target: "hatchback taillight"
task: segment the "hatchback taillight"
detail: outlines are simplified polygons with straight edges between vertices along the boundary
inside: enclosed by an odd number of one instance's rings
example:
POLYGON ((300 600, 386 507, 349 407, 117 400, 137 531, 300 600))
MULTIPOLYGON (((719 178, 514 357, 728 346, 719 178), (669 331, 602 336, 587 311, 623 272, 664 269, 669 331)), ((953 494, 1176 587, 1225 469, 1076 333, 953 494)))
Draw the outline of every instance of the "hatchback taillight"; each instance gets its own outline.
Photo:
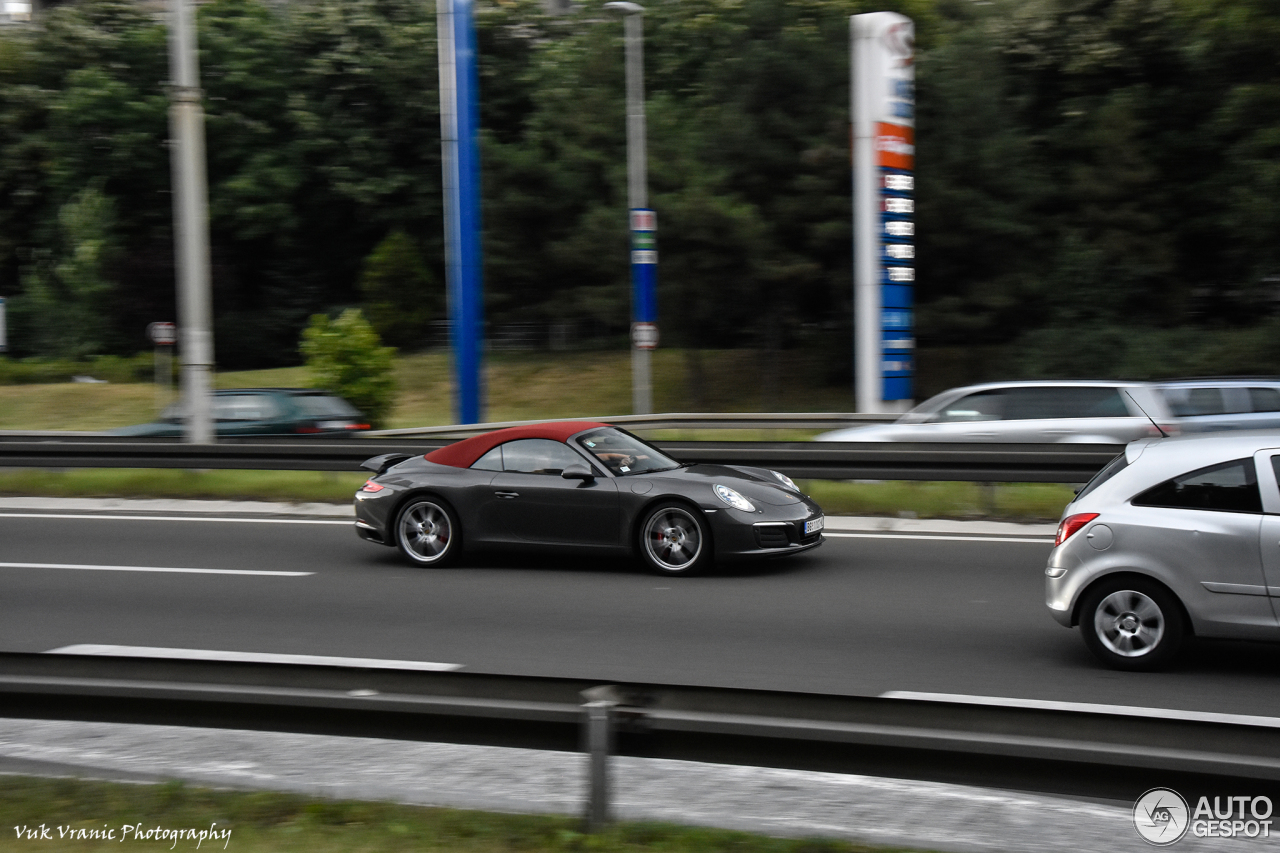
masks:
POLYGON ((1098 517, 1099 513, 1078 513, 1067 517, 1060 522, 1055 541, 1055 547, 1060 546, 1076 532, 1084 526, 1098 517))
POLYGON ((378 492, 383 490, 386 486, 376 483, 371 479, 364 484, 361 490, 365 492, 378 492))

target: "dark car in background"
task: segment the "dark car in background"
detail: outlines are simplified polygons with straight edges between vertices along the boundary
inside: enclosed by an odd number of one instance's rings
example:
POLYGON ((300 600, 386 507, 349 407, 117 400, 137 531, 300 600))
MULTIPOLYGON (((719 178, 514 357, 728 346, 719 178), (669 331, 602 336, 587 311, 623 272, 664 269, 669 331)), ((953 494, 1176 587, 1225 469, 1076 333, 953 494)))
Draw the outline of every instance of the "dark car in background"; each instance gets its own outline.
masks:
MULTIPOLYGON (((342 398, 321 390, 280 388, 220 389, 213 393, 212 407, 217 437, 306 435, 345 436, 370 428, 358 410, 342 398)), ((179 437, 183 435, 186 416, 184 405, 180 401, 165 408, 157 422, 120 428, 109 432, 113 435, 144 437, 179 437)))

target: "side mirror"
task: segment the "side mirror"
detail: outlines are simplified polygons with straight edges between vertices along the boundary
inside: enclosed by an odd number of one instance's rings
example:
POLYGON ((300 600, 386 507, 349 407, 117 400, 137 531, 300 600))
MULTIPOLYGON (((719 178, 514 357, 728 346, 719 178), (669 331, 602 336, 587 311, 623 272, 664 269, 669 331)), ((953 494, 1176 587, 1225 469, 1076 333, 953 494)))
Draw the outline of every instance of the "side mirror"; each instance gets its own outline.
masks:
POLYGON ((562 470, 561 477, 567 480, 572 480, 593 481, 595 476, 587 466, 582 464, 571 464, 562 470))

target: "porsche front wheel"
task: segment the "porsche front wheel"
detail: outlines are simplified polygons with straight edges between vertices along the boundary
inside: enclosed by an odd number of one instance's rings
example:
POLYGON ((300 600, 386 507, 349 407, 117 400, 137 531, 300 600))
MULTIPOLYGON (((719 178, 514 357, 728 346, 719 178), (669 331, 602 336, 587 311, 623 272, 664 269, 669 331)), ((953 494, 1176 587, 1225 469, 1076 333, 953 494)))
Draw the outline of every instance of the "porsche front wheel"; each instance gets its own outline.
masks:
POLYGON ((642 558, 649 568, 661 574, 690 574, 704 567, 711 557, 711 542, 706 522, 694 511, 681 504, 663 504, 647 511, 640 529, 639 551, 642 558))
POLYGON ((409 500, 398 514, 395 527, 397 547, 406 561, 415 566, 443 566, 453 561, 460 549, 460 527, 451 509, 441 501, 426 497, 409 500))

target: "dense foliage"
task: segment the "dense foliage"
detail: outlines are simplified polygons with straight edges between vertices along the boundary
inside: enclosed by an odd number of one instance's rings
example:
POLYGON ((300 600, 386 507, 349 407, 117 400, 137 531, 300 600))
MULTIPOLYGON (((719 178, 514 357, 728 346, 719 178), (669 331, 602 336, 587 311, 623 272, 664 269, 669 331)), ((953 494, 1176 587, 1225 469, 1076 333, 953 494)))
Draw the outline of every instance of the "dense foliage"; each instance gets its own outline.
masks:
MULTIPOLYGON (((648 0, 645 21, 652 206, 659 210, 660 306, 665 341, 683 346, 830 346, 834 370, 847 370, 850 285, 847 15, 889 7, 913 16, 918 25, 919 331, 922 345, 1002 345, 1001 375, 1280 370, 1280 326, 1271 318, 1280 286, 1280 9, 1275 0, 819 0, 648 0), (1247 326, 1239 346, 1222 337, 1247 326)), ((443 260, 434 8, 421 0, 213 0, 200 6, 201 74, 206 95, 217 349, 223 367, 290 362, 309 315, 359 304, 389 341, 412 349, 443 310, 443 260)), ((0 30, 0 295, 9 297, 13 354, 72 357, 141 350, 148 321, 174 317, 163 24, 131 0, 82 0, 53 9, 38 26, 0 30)), ((629 313, 621 26, 594 4, 551 17, 537 0, 480 0, 476 13, 481 57, 486 301, 491 321, 575 324, 579 330, 623 331, 629 313)))
POLYGON ((346 309, 336 320, 322 314, 314 315, 303 332, 299 349, 311 374, 311 386, 336 393, 354 405, 375 429, 384 428, 395 397, 395 382, 393 374, 394 348, 382 346, 379 337, 359 309, 346 309))

